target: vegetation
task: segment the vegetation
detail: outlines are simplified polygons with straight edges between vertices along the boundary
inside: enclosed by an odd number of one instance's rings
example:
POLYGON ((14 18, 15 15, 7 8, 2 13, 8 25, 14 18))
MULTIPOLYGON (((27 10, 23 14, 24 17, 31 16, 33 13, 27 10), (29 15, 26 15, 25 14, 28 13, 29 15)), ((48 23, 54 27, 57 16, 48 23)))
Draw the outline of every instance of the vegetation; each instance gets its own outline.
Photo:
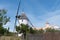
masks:
POLYGON ((26 37, 26 33, 34 34, 38 34, 46 32, 59 32, 59 30, 52 29, 50 28, 46 28, 45 30, 41 29, 39 30, 33 29, 33 28, 28 26, 28 25, 21 24, 20 26, 16 26, 16 31, 19 33, 23 33, 26 37))
POLYGON ((3 10, 0 10, 0 35, 3 35, 9 32, 10 31, 2 26, 7 24, 6 23, 10 21, 10 17, 7 17, 6 14, 7 13, 5 9, 1 9, 3 10))
POLYGON ((23 33, 24 34, 24 38, 25 37, 27 33, 31 33, 32 34, 36 32, 37 31, 33 30, 33 28, 28 26, 28 25, 21 24, 20 26, 16 26, 16 29, 17 33, 23 33))
POLYGON ((37 30, 34 30, 31 26, 30 29, 29 29, 31 34, 36 34, 37 32, 37 30))
POLYGON ((46 28, 46 32, 60 32, 60 30, 56 30, 51 28, 46 28))
POLYGON ((41 29, 37 32, 42 33, 44 33, 44 31, 45 30, 41 29))

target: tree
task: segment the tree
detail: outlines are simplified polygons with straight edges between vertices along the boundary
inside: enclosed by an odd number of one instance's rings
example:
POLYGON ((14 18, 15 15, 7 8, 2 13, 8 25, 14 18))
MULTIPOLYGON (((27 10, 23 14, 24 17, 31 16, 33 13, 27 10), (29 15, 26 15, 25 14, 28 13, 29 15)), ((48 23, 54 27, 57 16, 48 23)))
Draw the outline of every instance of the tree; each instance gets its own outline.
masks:
POLYGON ((39 31, 35 29, 34 30, 31 26, 29 30, 31 31, 28 31, 32 34, 37 34, 38 32, 39 31))
POLYGON ((27 25, 23 24, 19 25, 21 26, 16 26, 16 29, 17 33, 23 33, 25 39, 26 35, 27 34, 31 34, 29 33, 34 34, 38 31, 34 30, 33 29, 33 28, 27 25))
POLYGON ((6 25, 7 22, 10 21, 10 17, 7 17, 6 13, 7 13, 5 9, 1 9, 0 12, 0 34, 3 34, 8 30, 4 28, 3 25, 6 25))
POLYGON ((24 32, 28 33, 29 31, 29 26, 27 25, 21 24, 20 26, 16 26, 16 31, 19 33, 26 33, 24 32))
POLYGON ((29 33, 29 26, 27 25, 21 24, 20 26, 16 26, 16 29, 17 33, 23 33, 24 37, 26 37, 26 33, 29 33))
POLYGON ((3 35, 4 33, 4 28, 2 27, 0 27, 0 35, 3 35))
POLYGON ((41 29, 40 28, 39 33, 44 33, 44 31, 45 30, 41 29))
POLYGON ((46 28, 46 32, 56 32, 56 30, 51 28, 46 28))
POLYGON ((7 17, 6 13, 7 13, 5 9, 1 9, 3 10, 0 10, 0 22, 3 26, 4 25, 9 21, 10 21, 10 17, 7 17))

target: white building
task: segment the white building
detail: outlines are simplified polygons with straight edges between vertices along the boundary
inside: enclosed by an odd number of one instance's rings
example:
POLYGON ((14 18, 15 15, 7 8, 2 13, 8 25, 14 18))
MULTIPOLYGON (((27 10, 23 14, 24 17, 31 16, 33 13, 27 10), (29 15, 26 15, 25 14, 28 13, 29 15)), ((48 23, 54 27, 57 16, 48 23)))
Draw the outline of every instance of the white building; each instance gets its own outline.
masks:
POLYGON ((26 24, 24 25, 28 24, 28 19, 24 12, 22 12, 21 15, 18 16, 19 23, 22 24, 26 24))
POLYGON ((47 28, 55 29, 56 30, 60 30, 60 27, 55 25, 51 25, 50 23, 46 22, 45 27, 43 27, 43 31, 44 30, 47 28))
POLYGON ((47 28, 52 28, 52 27, 47 21, 44 28, 43 26, 43 30, 45 30, 47 28))

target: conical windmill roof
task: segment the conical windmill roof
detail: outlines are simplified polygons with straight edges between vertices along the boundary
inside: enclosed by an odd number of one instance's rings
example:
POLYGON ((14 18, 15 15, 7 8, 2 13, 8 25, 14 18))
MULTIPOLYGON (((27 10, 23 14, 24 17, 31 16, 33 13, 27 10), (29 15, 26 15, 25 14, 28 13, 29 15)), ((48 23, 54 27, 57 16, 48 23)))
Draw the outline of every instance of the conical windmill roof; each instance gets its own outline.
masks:
POLYGON ((28 19, 25 13, 23 11, 21 15, 19 15, 19 19, 28 19))

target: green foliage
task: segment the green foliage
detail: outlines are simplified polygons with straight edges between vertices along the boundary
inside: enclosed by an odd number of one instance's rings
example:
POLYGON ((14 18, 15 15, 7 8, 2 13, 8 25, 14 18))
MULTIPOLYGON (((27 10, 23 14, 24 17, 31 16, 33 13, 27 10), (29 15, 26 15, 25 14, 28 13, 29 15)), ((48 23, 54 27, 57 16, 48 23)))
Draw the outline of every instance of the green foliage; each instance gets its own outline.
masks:
POLYGON ((0 10, 0 22, 3 24, 1 25, 5 25, 9 20, 10 22, 10 17, 7 17, 6 14, 7 13, 5 9, 1 9, 3 10, 0 10))
POLYGON ((27 25, 21 24, 21 32, 24 33, 28 33, 29 29, 29 26, 27 25))
POLYGON ((46 32, 54 32, 55 30, 50 28, 46 28, 46 32))
POLYGON ((20 26, 16 26, 16 31, 19 32, 20 30, 20 26))
POLYGON ((29 26, 27 25, 21 24, 20 26, 16 26, 16 31, 19 33, 25 33, 26 31, 26 34, 29 30, 29 26))
POLYGON ((33 34, 36 33, 36 30, 33 30, 33 28, 28 26, 28 25, 21 24, 20 26, 16 26, 16 31, 19 33, 25 33, 23 34, 29 33, 33 34))
POLYGON ((55 32, 60 32, 60 30, 55 30, 55 32))
POLYGON ((30 30, 29 32, 32 34, 34 34, 38 33, 38 30, 36 30, 31 27, 30 27, 29 31, 30 30))
POLYGON ((44 33, 44 31, 45 30, 41 29, 40 28, 39 33, 44 33))
POLYGON ((51 28, 47 28, 46 31, 47 32, 60 32, 60 30, 56 30, 51 28))
POLYGON ((6 14, 7 13, 5 9, 1 9, 3 10, 0 10, 0 35, 3 35, 9 31, 5 28, 2 26, 5 25, 9 20, 10 22, 10 17, 7 17, 6 14))
POLYGON ((36 33, 36 30, 33 30, 33 28, 28 26, 28 25, 21 24, 20 26, 16 26, 16 31, 19 33, 23 33, 24 34, 24 38, 25 38, 27 33, 31 33, 32 34, 36 33))
POLYGON ((30 27, 30 33, 34 33, 34 29, 33 31, 32 27, 30 27))
POLYGON ((3 35, 8 34, 9 31, 5 28, 1 27, 0 28, 0 35, 3 35))
POLYGON ((0 27, 0 35, 3 34, 4 34, 4 28, 2 27, 0 27))

